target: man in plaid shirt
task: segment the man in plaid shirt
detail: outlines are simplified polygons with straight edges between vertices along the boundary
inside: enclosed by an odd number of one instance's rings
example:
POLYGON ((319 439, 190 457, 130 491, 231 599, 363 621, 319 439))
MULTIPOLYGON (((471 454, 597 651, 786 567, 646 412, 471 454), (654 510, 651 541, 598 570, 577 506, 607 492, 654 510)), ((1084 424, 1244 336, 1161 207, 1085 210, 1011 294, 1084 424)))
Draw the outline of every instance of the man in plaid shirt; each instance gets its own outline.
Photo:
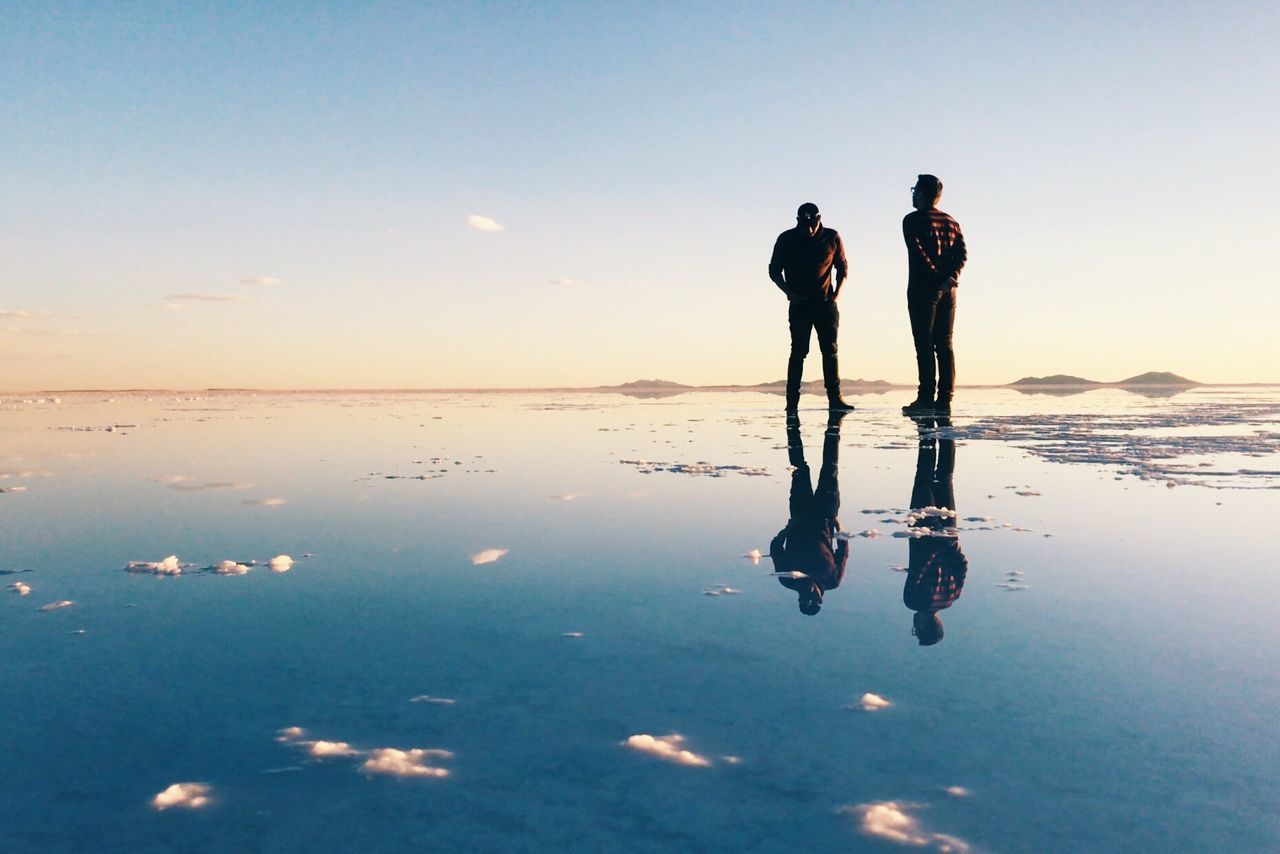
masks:
POLYGON ((915 400, 903 408, 904 415, 922 414, 934 411, 950 413, 955 374, 952 340, 959 275, 967 259, 966 245, 959 225, 953 218, 936 208, 942 192, 942 183, 935 175, 921 174, 912 190, 915 210, 905 217, 902 225, 909 261, 908 308, 918 367, 918 392, 915 400))

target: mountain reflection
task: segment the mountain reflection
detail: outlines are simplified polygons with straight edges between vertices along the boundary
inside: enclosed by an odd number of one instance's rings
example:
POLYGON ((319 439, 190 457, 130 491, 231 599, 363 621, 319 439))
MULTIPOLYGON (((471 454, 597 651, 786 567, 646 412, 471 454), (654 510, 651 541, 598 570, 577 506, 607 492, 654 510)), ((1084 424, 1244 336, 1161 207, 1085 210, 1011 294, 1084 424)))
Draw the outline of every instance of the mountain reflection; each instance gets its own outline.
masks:
POLYGON ((956 512, 953 480, 955 461, 955 439, 945 437, 939 429, 951 427, 948 418, 918 418, 919 444, 917 462, 910 503, 913 535, 908 544, 909 554, 908 572, 903 592, 903 603, 914 612, 912 632, 922 646, 934 645, 942 640, 944 632, 938 612, 951 606, 961 595, 967 572, 967 561, 961 549, 956 528, 956 512))
POLYGON ((781 585, 796 592, 799 610, 806 615, 815 615, 820 611, 825 593, 839 586, 844 576, 849 550, 848 541, 835 536, 840 527, 837 517, 839 509, 838 463, 841 421, 846 413, 833 411, 829 416, 824 438, 822 461, 816 487, 812 483, 811 471, 805 459, 798 416, 789 417, 787 423, 788 458, 793 468, 789 497, 789 518, 786 525, 772 540, 769 553, 781 585))

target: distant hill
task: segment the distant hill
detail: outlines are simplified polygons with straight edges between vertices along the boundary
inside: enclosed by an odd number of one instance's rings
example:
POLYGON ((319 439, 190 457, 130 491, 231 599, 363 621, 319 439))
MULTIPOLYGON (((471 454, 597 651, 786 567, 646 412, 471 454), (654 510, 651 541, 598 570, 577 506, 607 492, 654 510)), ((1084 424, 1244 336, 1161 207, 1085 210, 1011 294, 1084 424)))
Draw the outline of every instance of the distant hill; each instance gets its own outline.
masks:
POLYGON ((1165 385, 1176 386, 1193 386, 1200 385, 1200 383, 1169 372, 1147 372, 1118 382, 1113 385, 1152 386, 1161 386, 1165 385))
POLYGON ((620 390, 627 389, 637 390, 641 389, 646 390, 654 390, 665 389, 669 390, 682 389, 691 389, 695 387, 677 382, 659 379, 640 379, 614 386, 606 387, 620 390))
POLYGON ((1025 377, 1008 384, 1012 386, 1037 386, 1050 387, 1054 386, 1129 387, 1190 387, 1200 385, 1200 383, 1169 372, 1148 372, 1116 382, 1107 382, 1092 380, 1072 375, 1059 374, 1042 377, 1025 377))
POLYGON ((1041 377, 1025 377, 1011 383, 1009 385, 1034 385, 1049 386, 1072 385, 1103 385, 1099 382, 1071 375, 1060 374, 1041 377))

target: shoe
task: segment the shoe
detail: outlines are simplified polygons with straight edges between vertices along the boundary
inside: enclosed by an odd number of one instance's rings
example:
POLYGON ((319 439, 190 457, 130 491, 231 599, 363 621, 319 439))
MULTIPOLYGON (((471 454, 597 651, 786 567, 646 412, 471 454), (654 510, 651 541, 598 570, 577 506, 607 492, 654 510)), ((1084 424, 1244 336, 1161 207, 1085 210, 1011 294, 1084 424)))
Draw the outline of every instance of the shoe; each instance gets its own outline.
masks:
POLYGON ((902 407, 902 413, 909 416, 914 415, 924 415, 933 413, 934 409, 934 402, 932 398, 918 397, 910 403, 902 407))
POLYGON ((854 411, 855 407, 846 401, 838 394, 829 397, 829 409, 834 412, 849 412, 854 411))
POLYGON ((939 414, 946 415, 951 413, 952 403, 952 398, 948 395, 946 396, 939 396, 933 406, 934 411, 939 414))

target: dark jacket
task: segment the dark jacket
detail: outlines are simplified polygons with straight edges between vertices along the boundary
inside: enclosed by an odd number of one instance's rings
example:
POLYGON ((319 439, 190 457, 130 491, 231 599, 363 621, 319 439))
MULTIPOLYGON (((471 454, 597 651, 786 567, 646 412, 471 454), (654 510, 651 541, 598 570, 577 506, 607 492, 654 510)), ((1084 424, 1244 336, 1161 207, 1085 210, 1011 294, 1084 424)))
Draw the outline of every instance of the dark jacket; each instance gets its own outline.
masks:
POLYGON ((837 231, 821 226, 816 235, 810 235, 807 228, 797 227, 780 233, 775 244, 769 266, 769 276, 790 299, 827 301, 831 299, 833 267, 842 281, 847 274, 848 266, 843 243, 837 231))
POLYGON ((909 261, 908 292, 931 291, 958 286, 958 277, 967 259, 967 251, 963 235, 957 222, 947 214, 936 209, 913 211, 905 216, 902 225, 909 261))

